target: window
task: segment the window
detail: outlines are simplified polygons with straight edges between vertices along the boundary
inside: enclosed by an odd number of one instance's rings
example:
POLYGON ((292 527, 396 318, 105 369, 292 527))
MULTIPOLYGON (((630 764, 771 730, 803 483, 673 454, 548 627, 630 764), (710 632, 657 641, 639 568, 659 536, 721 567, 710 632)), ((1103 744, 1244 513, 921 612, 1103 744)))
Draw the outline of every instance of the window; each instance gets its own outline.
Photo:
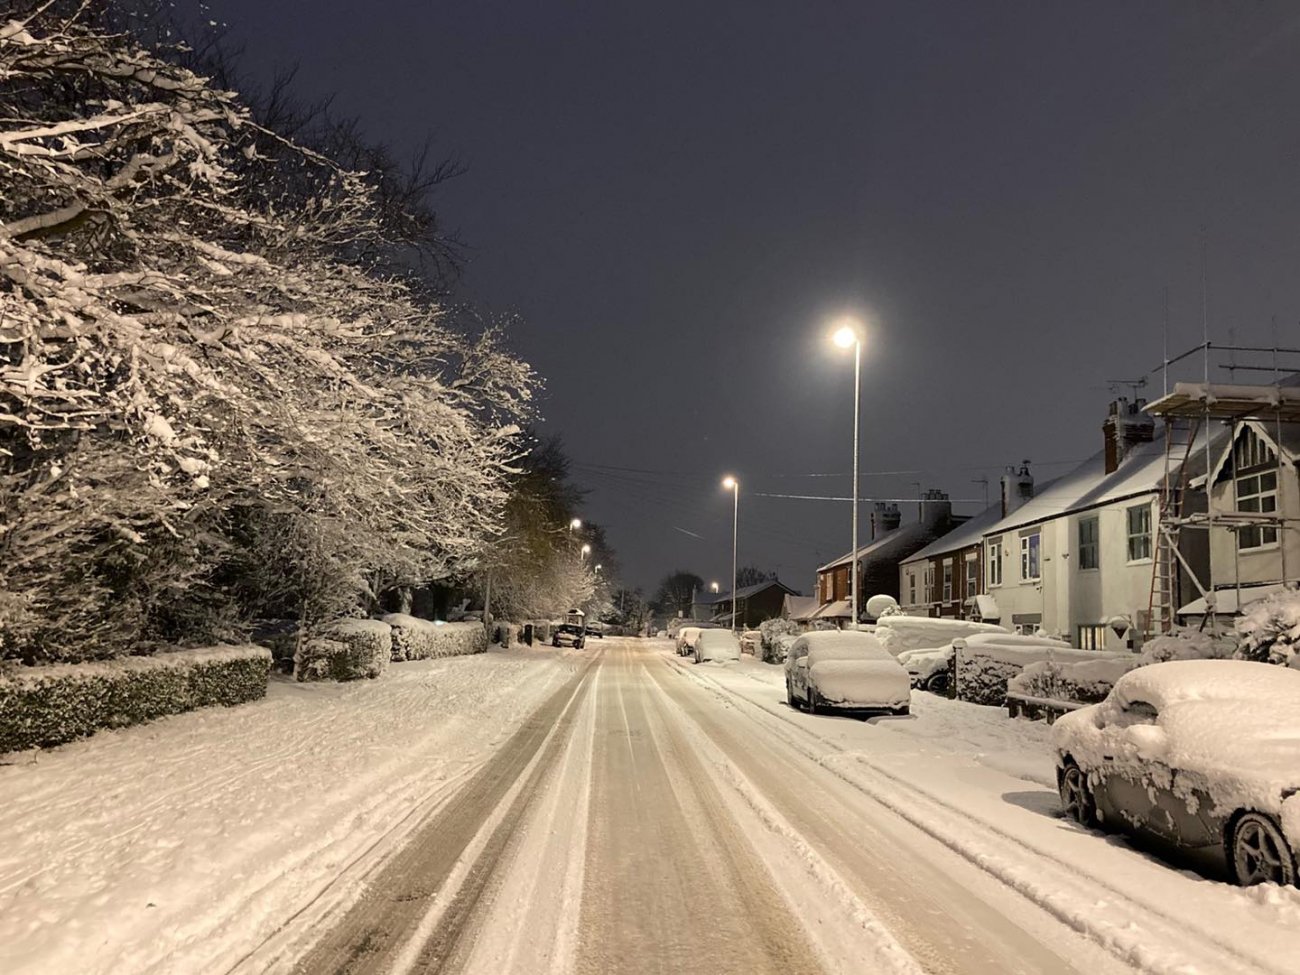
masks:
POLYGON ((916 575, 914 570, 909 570, 908 574, 909 590, 909 605, 916 605, 916 575))
MULTIPOLYGON (((1273 513, 1277 512, 1277 474, 1276 470, 1238 477, 1236 483, 1237 510, 1244 512, 1273 513)), ((1237 534, 1239 548, 1244 550, 1276 544, 1278 540, 1278 527, 1261 524, 1240 529, 1237 534)))
POLYGON ((945 602, 953 600, 953 573, 954 567, 952 559, 946 559, 942 565, 943 595, 942 597, 945 602))
POLYGON ((934 572, 932 564, 927 564, 924 573, 924 579, 923 592, 924 600, 927 604, 933 601, 934 585, 934 572))
POLYGON ((1106 632, 1107 628, 1103 623, 1093 625, 1079 625, 1078 630, 1078 648, 1084 650, 1104 650, 1106 645, 1106 632))
POLYGON ((988 585, 992 587, 1002 585, 1002 543, 999 539, 988 543, 988 585))
POLYGON ((1099 568, 1099 518, 1095 516, 1078 520, 1078 566, 1080 570, 1090 570, 1099 568))
POLYGON ((1269 445, 1250 427, 1246 427, 1234 446, 1234 467, 1237 471, 1248 470, 1255 467, 1276 465, 1276 455, 1269 445))
POLYGON ((974 554, 968 554, 965 558, 965 595, 967 599, 972 598, 978 594, 978 556, 974 554))
POLYGON ((1021 580, 1026 581, 1037 581, 1041 575, 1041 534, 1036 532, 1031 534, 1023 535, 1020 540, 1021 550, 1021 580))
POLYGON ((1151 540, 1151 508, 1149 503, 1127 508, 1127 552, 1128 562, 1137 561, 1151 558, 1152 547, 1151 540))

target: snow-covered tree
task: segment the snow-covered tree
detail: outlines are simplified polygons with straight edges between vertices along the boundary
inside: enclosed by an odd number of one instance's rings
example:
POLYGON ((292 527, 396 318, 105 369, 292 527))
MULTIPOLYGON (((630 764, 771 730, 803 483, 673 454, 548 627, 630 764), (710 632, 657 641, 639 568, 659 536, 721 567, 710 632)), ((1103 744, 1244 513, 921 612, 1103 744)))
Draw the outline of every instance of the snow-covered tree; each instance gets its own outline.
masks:
POLYGON ((1241 641, 1237 654, 1238 658, 1262 662, 1294 666, 1300 655, 1300 590, 1284 589, 1248 606, 1235 626, 1241 641))
POLYGON ((44 4, 0 26, 0 593, 0 644, 25 657, 97 655, 140 640, 202 638, 249 615, 293 606, 308 619, 338 615, 387 586, 421 582, 471 570, 501 526, 507 478, 519 450, 516 422, 528 413, 535 380, 529 367, 506 352, 496 326, 468 334, 379 257, 389 242, 374 187, 367 179, 258 125, 236 97, 119 34, 104 33, 79 16, 77 5, 44 4))

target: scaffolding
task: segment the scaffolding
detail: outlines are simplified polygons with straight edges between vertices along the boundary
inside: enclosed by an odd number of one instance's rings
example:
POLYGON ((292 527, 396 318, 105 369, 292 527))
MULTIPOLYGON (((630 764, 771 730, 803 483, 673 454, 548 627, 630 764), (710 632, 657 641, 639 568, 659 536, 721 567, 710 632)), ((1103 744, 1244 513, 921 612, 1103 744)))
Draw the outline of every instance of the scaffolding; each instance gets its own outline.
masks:
MULTIPOLYGON (((1300 517, 1286 515, 1284 424, 1300 424, 1300 349, 1212 344, 1208 339, 1178 356, 1165 358, 1159 369, 1162 379, 1162 396, 1146 405, 1146 412, 1163 419, 1165 427, 1165 464, 1158 505, 1147 628, 1151 635, 1171 632, 1180 603, 1179 569, 1206 604, 1201 625, 1217 632, 1216 608, 1220 593, 1235 590, 1231 612, 1240 612, 1242 606, 1241 541, 1243 531, 1276 539, 1279 564, 1277 583, 1285 585, 1300 578, 1300 565, 1287 566, 1287 533, 1300 531, 1300 517), (1244 510, 1238 496, 1238 437, 1243 424, 1251 424, 1273 441, 1275 483, 1271 510, 1265 510, 1265 496, 1249 500, 1255 510, 1244 510), (1232 534, 1233 579, 1223 580, 1224 567, 1215 563, 1214 544, 1216 529, 1232 534), (1185 533, 1205 531, 1206 564, 1198 569, 1187 556, 1182 543, 1185 533), (1231 509, 1215 509, 1214 485, 1224 464, 1230 464, 1231 509), (1198 480, 1204 483, 1205 511, 1196 510, 1188 503, 1198 480), (1199 375, 1195 380, 1179 381, 1176 374, 1196 365, 1199 353, 1199 375), (1204 450, 1204 472, 1193 478, 1194 454, 1204 450), (1269 382, 1239 383, 1238 372, 1257 379, 1268 373, 1269 382), (1227 436, 1214 435, 1226 426, 1227 436), (1227 382, 1218 381, 1226 371, 1227 382)), ((1245 477, 1270 472, 1247 466, 1245 477)))

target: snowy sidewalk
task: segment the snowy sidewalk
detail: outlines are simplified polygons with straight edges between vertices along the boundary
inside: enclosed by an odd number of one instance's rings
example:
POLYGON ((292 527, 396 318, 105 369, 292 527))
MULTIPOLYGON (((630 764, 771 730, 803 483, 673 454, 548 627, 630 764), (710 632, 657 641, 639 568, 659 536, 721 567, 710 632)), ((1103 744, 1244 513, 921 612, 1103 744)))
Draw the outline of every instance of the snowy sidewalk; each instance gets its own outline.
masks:
POLYGON ((266 700, 240 707, 206 709, 43 751, 9 755, 0 770, 0 805, 7 834, 0 857, 0 970, 7 973, 218 972, 228 969, 307 901, 346 899, 350 892, 330 882, 342 872, 345 884, 401 840, 422 814, 450 794, 546 695, 574 674, 584 657, 547 649, 509 651, 396 665, 380 680, 343 684, 301 684, 274 678, 266 700))

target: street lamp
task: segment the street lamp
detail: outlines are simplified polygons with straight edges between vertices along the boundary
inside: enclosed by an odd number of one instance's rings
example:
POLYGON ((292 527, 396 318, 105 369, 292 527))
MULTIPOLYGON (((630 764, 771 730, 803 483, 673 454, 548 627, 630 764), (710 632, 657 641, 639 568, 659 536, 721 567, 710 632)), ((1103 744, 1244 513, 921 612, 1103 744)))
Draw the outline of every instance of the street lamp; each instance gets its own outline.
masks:
POLYGON ((719 585, 716 581, 711 583, 711 591, 716 595, 719 591, 719 585))
POLYGON ((591 546, 588 544, 583 544, 580 550, 580 555, 585 558, 586 555, 590 554, 591 550, 591 546))
POLYGON ((574 517, 571 521, 568 526, 571 531, 582 527, 582 521, 578 518, 574 517))
POLYGON ((857 629, 859 600, 858 585, 858 525, 860 374, 860 365, 863 329, 860 321, 850 316, 846 316, 833 323, 836 327, 832 337, 833 342, 840 348, 854 348, 853 461, 852 490, 852 551, 850 567, 851 597, 851 629, 857 629))
POLYGON ((596 564, 594 567, 594 573, 598 573, 602 570, 603 566, 600 564, 596 564))
POLYGON ((736 478, 728 476, 722 482, 723 488, 733 491, 733 565, 732 611, 733 633, 736 629, 738 608, 737 603, 737 547, 738 525, 738 502, 739 484, 736 478))

